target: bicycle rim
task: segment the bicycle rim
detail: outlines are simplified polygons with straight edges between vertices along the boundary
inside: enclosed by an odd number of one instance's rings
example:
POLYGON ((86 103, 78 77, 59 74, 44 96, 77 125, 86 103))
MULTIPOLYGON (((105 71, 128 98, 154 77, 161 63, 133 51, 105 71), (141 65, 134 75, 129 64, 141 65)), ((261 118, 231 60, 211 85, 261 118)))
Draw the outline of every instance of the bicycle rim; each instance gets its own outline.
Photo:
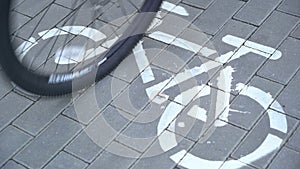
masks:
POLYGON ((28 0, 20 2, 13 0, 5 0, 1 2, 2 14, 0 19, 4 22, 4 27, 0 27, 2 40, 1 45, 4 54, 0 57, 3 68, 12 81, 27 91, 41 95, 48 95, 52 96, 66 94, 72 92, 72 80, 76 79, 83 83, 76 86, 76 90, 83 88, 103 78, 115 68, 126 56, 130 51, 143 36, 142 32, 146 31, 161 3, 161 0, 154 1, 146 0, 103 0, 73 0, 72 3, 66 4, 59 0, 54 0, 50 2, 39 2, 42 9, 25 10, 28 0), (137 29, 139 33, 134 33, 137 29), (90 76, 95 76, 95 78, 90 78, 90 76), (145 15, 142 13, 151 13, 145 15))

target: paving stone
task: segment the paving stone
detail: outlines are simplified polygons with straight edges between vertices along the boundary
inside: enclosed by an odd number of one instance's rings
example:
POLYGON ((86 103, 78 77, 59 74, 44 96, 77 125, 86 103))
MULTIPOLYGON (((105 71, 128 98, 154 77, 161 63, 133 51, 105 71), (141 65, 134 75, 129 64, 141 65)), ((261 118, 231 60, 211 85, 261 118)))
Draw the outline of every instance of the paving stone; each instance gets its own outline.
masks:
POLYGON ((198 6, 197 7, 206 9, 213 1, 214 3, 214 0, 183 0, 183 2, 194 6, 198 6))
MULTIPOLYGON (((230 19, 223 27, 213 38, 210 42, 204 46, 217 51, 218 52, 205 57, 207 57, 211 59, 215 59, 221 56, 222 55, 226 54, 231 51, 236 51, 238 47, 231 46, 233 45, 227 44, 225 40, 224 42, 224 37, 231 35, 235 37, 244 39, 248 39, 251 35, 256 29, 256 27, 248 24, 243 23, 239 21, 230 19)), ((226 63, 229 59, 222 61, 222 63, 226 63)))
POLYGON ((267 46, 271 47, 276 48, 280 45, 285 38, 293 29, 296 25, 299 20, 299 18, 286 14, 280 12, 274 11, 270 16, 258 29, 251 37, 250 40, 257 43, 267 46))
POLYGON ((79 136, 72 141, 64 150, 79 158, 85 161, 90 163, 91 162, 96 158, 96 156, 102 152, 102 148, 101 148, 96 144, 93 141, 85 132, 82 132, 79 136))
POLYGON ((300 165, 300 160, 299 162, 300 157, 300 153, 292 150, 288 148, 284 147, 279 153, 274 160, 268 168, 269 169, 279 169, 283 168, 294 169, 298 169, 300 165))
POLYGON ((115 106, 126 112, 130 113, 132 115, 136 116, 149 102, 150 101, 148 96, 146 92, 146 89, 165 80, 170 78, 171 77, 171 73, 167 72, 168 71, 162 69, 155 66, 151 66, 155 79, 154 80, 147 83, 144 83, 140 75, 134 82, 117 97, 111 104, 115 106))
POLYGON ((170 103, 170 101, 165 101, 165 102, 161 104, 157 104, 152 102, 148 105, 147 104, 146 108, 141 111, 136 118, 132 120, 130 124, 126 127, 116 139, 119 142, 139 152, 144 152, 151 144, 157 137, 157 128, 160 118, 163 113, 165 113, 166 108, 170 103))
POLYGON ((299 142, 300 138, 300 128, 299 126, 290 138, 287 144, 288 147, 299 152, 300 152, 300 146, 298 142, 299 142))
MULTIPOLYGON (((173 169, 177 164, 175 163, 179 162, 179 158, 175 161, 174 161, 169 157, 174 156, 180 156, 181 152, 181 151, 190 149, 194 142, 191 142, 191 141, 177 135, 175 135, 175 140, 176 138, 178 142, 177 146, 170 143, 169 146, 175 147, 173 148, 168 151, 163 150, 161 147, 160 141, 156 140, 151 146, 142 156, 131 168, 132 169, 141 169, 139 168, 148 169, 156 168, 173 169)), ((169 130, 164 132, 166 133, 170 134, 169 130)), ((167 142, 173 141, 174 140, 167 140, 167 142)), ((178 157, 181 158, 183 157, 178 157)))
POLYGON ((1 168, 4 169, 26 169, 26 168, 19 164, 14 161, 10 160, 1 168))
POLYGON ((5 95, 10 91, 14 88, 13 87, 9 82, 8 78, 7 78, 2 70, 0 72, 0 86, 1 84, 0 89, 0 98, 1 98, 5 95))
MULTIPOLYGON (((217 91, 217 89, 211 88, 209 86, 205 86, 197 95, 199 95, 192 100, 176 118, 171 124, 168 128, 170 130, 181 136, 182 136, 196 142, 197 141, 199 140, 200 136, 202 136, 203 132, 207 130, 207 126, 208 127, 216 120, 215 113, 216 112, 211 112, 211 105, 212 99, 214 99, 211 93, 216 92, 220 92, 225 93, 221 91, 217 91), (172 127, 176 129, 173 131, 172 127), (199 114, 201 113, 206 113, 204 114, 199 114), (209 113, 213 113, 214 114, 209 114, 209 113), (213 121, 208 121, 211 120, 213 121)), ((232 95, 230 98, 230 103, 234 97, 232 95)))
POLYGON ((80 131, 82 127, 77 123, 71 120, 64 117, 59 117, 42 133, 38 136, 25 148, 17 154, 14 158, 16 161, 21 163, 28 167, 33 168, 39 168, 43 166, 56 154, 65 146, 67 142, 68 142, 80 131))
POLYGON ((183 19, 191 23, 204 11, 194 7, 181 3, 178 5, 182 7, 187 11, 189 15, 187 16, 176 15, 181 19, 183 19))
MULTIPOLYGON (((35 17, 18 30, 18 36, 19 36, 25 39, 28 39, 33 36, 33 37, 38 38, 39 36, 37 35, 38 33, 52 28, 55 26, 64 18, 71 12, 70 10, 61 6, 54 4, 52 4, 49 8, 45 9, 35 17)), ((39 3, 32 2, 30 3, 37 4, 39 3)), ((43 3, 49 1, 49 0, 45 1, 43 1, 43 3)), ((29 1, 25 1, 28 2, 33 1, 31 0, 29 1)), ((30 8, 26 7, 28 11, 28 9, 30 8)))
POLYGON ((296 38, 299 39, 300 39, 300 25, 299 23, 297 27, 291 34, 291 36, 296 38))
POLYGON ((284 0, 278 8, 278 10, 282 11, 295 15, 300 16, 300 12, 299 8, 300 6, 300 2, 296 0, 284 0))
POLYGON ((32 18, 29 17, 14 11, 10 13, 11 20, 10 31, 12 33, 19 29, 22 26, 32 18))
POLYGON ((128 124, 133 118, 129 115, 121 110, 115 108, 111 106, 109 106, 105 111, 97 116, 87 127, 84 131, 90 138, 95 144, 102 148, 108 146, 119 134, 128 124))
POLYGON ((238 159, 242 162, 248 164, 257 168, 266 168, 266 167, 277 153, 279 149, 287 139, 287 138, 291 131, 293 131, 297 124, 296 120, 290 117, 286 117, 286 122, 285 120, 285 116, 282 114, 269 109, 268 111, 257 124, 250 132, 242 142, 236 149, 232 156, 233 158, 238 159), (252 157, 248 156, 250 153, 254 154, 252 157), (271 117, 271 121, 269 117, 271 117))
MULTIPOLYGON (((125 154, 122 156, 119 154, 115 154, 107 150, 108 151, 104 151, 88 168, 88 169, 111 168, 126 169, 130 167, 136 159, 124 156, 127 154, 125 154)), ((132 150, 131 150, 122 145, 115 142, 113 142, 111 146, 114 146, 114 148, 119 148, 119 151, 123 151, 129 154, 126 155, 133 154, 132 155, 137 157, 140 155, 132 150)), ((110 151, 114 151, 112 147, 110 151)), ((107 148, 110 149, 110 147, 107 148)))
POLYGON ((244 3, 245 2, 240 1, 232 0, 223 1, 221 0, 217 0, 206 10, 195 20, 194 24, 198 27, 204 32, 213 35, 229 20, 244 3))
POLYGON ((68 168, 77 169, 82 169, 88 166, 88 164, 64 152, 60 152, 45 168, 46 169, 64 169, 68 168))
POLYGON ((32 17, 36 16, 38 13, 42 11, 45 7, 49 6, 52 2, 52 0, 48 0, 36 2, 35 0, 27 0, 25 1, 18 6, 16 10, 19 12, 32 17))
MULTIPOLYGON (((233 150, 238 144, 246 133, 247 132, 235 127, 232 126, 228 124, 223 127, 217 127, 219 128, 214 127, 214 126, 207 130, 211 130, 212 134, 206 139, 196 143, 196 145, 188 152, 192 155, 204 160, 211 161, 225 161, 226 159, 233 150)), ((219 168, 222 164, 222 163, 219 164, 215 163, 210 166, 210 168, 215 169, 219 168)), ((183 160, 181 163, 184 163, 187 159, 183 158, 183 160)), ((180 163, 178 164, 181 165, 180 163)))
MULTIPOLYGON (((131 54, 127 56, 121 63, 111 74, 113 76, 123 80, 129 83, 132 83, 135 78, 137 78, 140 73, 140 71, 138 68, 134 54, 131 54)), ((150 63, 161 51, 167 47, 167 44, 148 38, 144 38, 142 41, 142 45, 145 50, 147 58, 149 62, 150 63)), ((146 68, 145 66, 144 70, 146 68)))
POLYGON ((84 124, 88 124, 94 117, 106 108, 109 104, 120 92, 126 88, 128 84, 120 80, 110 76, 107 76, 96 84, 94 87, 87 89, 87 91, 73 102, 71 106, 66 109, 63 113, 65 115, 79 121, 84 124))
POLYGON ((269 107, 274 100, 274 99, 279 93, 283 87, 283 86, 273 82, 263 79, 259 77, 255 76, 247 85, 248 87, 242 89, 241 94, 237 96, 230 106, 229 117, 229 122, 233 124, 237 125, 248 130, 252 128, 252 127, 263 113, 267 110, 264 110, 269 107), (265 92, 258 95, 253 95, 254 93, 253 87, 260 92, 265 92))
POLYGON ((12 126, 8 126, 7 128, 3 130, 0 134, 0 150, 1 154, 0 159, 0 166, 1 166, 8 160, 19 150, 31 139, 31 136, 28 135, 16 128, 12 126))
POLYGON ((15 0, 17 1, 12 1, 11 4, 11 8, 12 10, 25 1, 26 0, 15 0))
POLYGON ((283 84, 287 84, 289 80, 290 80, 300 67, 300 61, 298 57, 298 55, 300 52, 299 46, 300 44, 300 40, 295 39, 291 38, 287 38, 284 42, 279 48, 278 50, 282 52, 282 57, 277 60, 268 60, 264 65, 258 72, 258 75, 262 76, 266 78, 270 79, 283 84))
POLYGON ((257 0, 250 0, 234 17, 234 18, 256 25, 261 25, 263 22, 272 12, 279 4, 282 1, 280 0, 267 0, 263 1, 257 0))
POLYGON ((153 60, 152 64, 159 67, 167 70, 174 73, 178 73, 183 67, 192 57, 195 54, 193 53, 181 48, 174 45, 170 45, 153 60))
POLYGON ((67 95, 66 97, 56 98, 43 98, 34 104, 27 110, 16 120, 15 120, 13 124, 25 130, 33 135, 36 135, 55 118, 60 114, 65 107, 70 103, 70 99, 67 95))
POLYGON ((229 169, 233 168, 233 166, 240 169, 256 169, 246 164, 234 159, 229 158, 228 162, 229 161, 234 161, 234 163, 229 162, 227 163, 223 163, 222 167, 219 169, 229 169))
POLYGON ((75 9, 76 8, 84 2, 86 0, 57 0, 54 2, 63 6, 71 9, 75 9))
POLYGON ((280 107, 275 103, 272 104, 271 108, 281 112, 284 112, 295 117, 300 118, 299 109, 300 111, 300 105, 298 101, 300 97, 299 89, 300 77, 300 73, 298 70, 298 73, 296 75, 288 85, 278 97, 277 100, 282 107, 280 107))
POLYGON ((33 102, 21 96, 20 96, 13 92, 11 92, 2 99, 0 101, 0 105, 1 109, 0 114, 1 118, 0 119, 0 131, 3 129, 21 114, 30 106, 33 102))

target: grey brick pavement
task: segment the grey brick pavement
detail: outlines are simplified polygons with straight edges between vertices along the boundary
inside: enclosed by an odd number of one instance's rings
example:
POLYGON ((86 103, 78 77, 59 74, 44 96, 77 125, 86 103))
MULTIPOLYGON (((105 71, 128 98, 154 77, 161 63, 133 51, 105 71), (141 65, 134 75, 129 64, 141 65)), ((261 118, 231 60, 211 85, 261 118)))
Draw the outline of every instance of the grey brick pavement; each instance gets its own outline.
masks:
MULTIPOLYGON (((246 169, 283 169, 299 169, 300 149, 299 145, 300 133, 300 116, 299 93, 300 73, 299 69, 300 11, 299 0, 165 0, 175 5, 172 10, 180 10, 176 13, 163 9, 163 24, 150 31, 142 41, 150 65, 142 70, 152 69, 155 80, 144 83, 133 54, 131 54, 108 76, 91 88, 74 95, 52 98, 30 96, 11 85, 0 67, 0 168, 7 169, 51 168, 126 169, 156 168, 163 169, 180 169, 187 165, 200 168, 196 160, 216 161, 230 160, 246 169), (225 35, 231 35, 279 50, 283 55, 275 61, 253 53, 249 53, 239 59, 229 62, 225 60, 212 62, 218 57, 231 51, 236 52, 238 48, 224 41, 225 35), (167 89, 151 101, 145 90, 150 87, 189 69, 211 62, 220 66, 197 76, 191 81, 167 89), (207 122, 207 113, 211 107, 211 93, 229 94, 229 112, 228 121, 218 116, 224 126, 215 128, 214 121, 207 122), (218 52, 211 55, 204 55, 203 51, 192 52, 148 36, 155 31, 161 31, 202 46, 214 49, 218 52), (225 67, 230 66, 234 68, 230 93, 221 91, 216 83, 221 66, 225 67), (175 99, 178 94, 193 87, 194 82, 199 85, 205 84, 211 86, 210 94, 204 89, 190 96, 202 96, 189 102, 183 105, 175 99), (272 134, 274 144, 269 144, 265 151, 274 148, 272 152, 263 155, 260 159, 252 161, 245 157, 257 150, 266 138, 272 134), (241 94, 250 87, 254 87, 264 92, 271 100, 249 97, 241 94), (162 119, 164 113, 177 111, 172 104, 183 109, 179 114, 169 119, 162 119), (164 128, 162 136, 168 136, 167 139, 156 135, 162 120, 166 120, 170 123, 164 128), (116 133, 99 129, 99 124, 109 124, 116 133), (178 144, 166 151, 163 143, 165 139, 169 146, 178 140, 178 144), (174 155, 185 151, 194 157, 192 158, 186 154, 179 155, 176 164, 174 155), (140 143, 132 138, 151 138, 146 142, 140 143), (183 9, 188 12, 189 16, 180 15, 183 9), (247 85, 235 90, 240 82, 247 85), (155 156, 149 156, 156 152, 165 152, 155 156), (175 19, 172 15, 187 20, 185 21, 175 19), (281 140, 280 145, 274 147, 276 141, 281 140), (121 156, 115 152, 127 154, 127 157, 121 156), (203 134, 210 137, 203 141, 203 134), (106 145, 99 146, 99 140, 106 145), (158 105, 155 101, 163 102, 158 105), (201 132, 205 126, 205 133, 201 132), (174 55, 178 56, 176 62, 174 55)), ((38 38, 37 33, 55 27, 71 23, 73 17, 74 24, 88 26, 98 29, 110 36, 115 32, 108 28, 119 29, 123 22, 116 22, 107 26, 106 21, 122 16, 116 4, 110 2, 105 5, 104 15, 92 15, 91 4, 86 3, 80 6, 85 0, 80 0, 73 6, 71 2, 76 1, 56 0, 53 4, 52 0, 39 1, 29 0, 13 1, 12 16, 18 20, 10 27, 16 36, 14 40, 17 46, 32 36, 38 38), (80 7, 78 15, 70 13, 76 7, 80 7), (40 21, 41 16, 46 18, 40 21)), ((40 48, 45 48, 43 56, 50 51, 51 43, 44 41, 30 51, 30 55, 38 52, 40 48)), ((209 168, 236 168, 229 163, 213 163, 209 168)), ((126 2, 126 12, 135 11, 135 6, 142 1, 133 0, 134 4, 126 2)), ((76 44, 83 39, 72 34, 67 41, 72 40, 69 44, 76 44)), ((55 45, 62 45, 65 40, 58 38, 55 45)), ((33 64, 39 66, 43 57, 33 64)))

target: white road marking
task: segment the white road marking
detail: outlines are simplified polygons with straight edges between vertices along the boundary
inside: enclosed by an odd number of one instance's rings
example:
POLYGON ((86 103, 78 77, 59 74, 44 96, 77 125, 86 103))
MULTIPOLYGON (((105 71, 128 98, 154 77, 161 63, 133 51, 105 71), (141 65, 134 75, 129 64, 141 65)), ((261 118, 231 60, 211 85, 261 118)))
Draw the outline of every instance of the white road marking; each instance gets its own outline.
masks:
POLYGON ((140 72, 141 77, 144 84, 155 80, 155 78, 152 69, 151 69, 149 61, 146 55, 146 52, 143 47, 143 41, 140 41, 137 45, 133 50, 133 51, 138 68, 140 72))
POLYGON ((202 108, 197 105, 195 105, 188 111, 187 115, 188 115, 192 117, 201 121, 206 122, 207 118, 207 112, 206 110, 202 108))
POLYGON ((18 60, 21 62, 22 62, 25 56, 34 46, 38 44, 38 43, 35 38, 31 37, 28 41, 23 42, 15 51, 16 52, 16 56, 18 56, 18 60))
POLYGON ((183 16, 189 16, 189 14, 185 8, 181 6, 177 5, 174 4, 166 1, 164 1, 161 7, 163 9, 176 14, 183 16))
MULTIPOLYGON (((226 122, 228 122, 229 110, 230 94, 231 88, 231 84, 233 79, 232 74, 234 71, 234 70, 231 66, 227 66, 227 67, 220 71, 220 75, 218 78, 217 87, 221 90, 217 90, 216 106, 215 119, 219 118, 218 117, 226 122)), ((221 127, 227 124, 218 120, 217 120, 214 125, 217 127, 221 127)))

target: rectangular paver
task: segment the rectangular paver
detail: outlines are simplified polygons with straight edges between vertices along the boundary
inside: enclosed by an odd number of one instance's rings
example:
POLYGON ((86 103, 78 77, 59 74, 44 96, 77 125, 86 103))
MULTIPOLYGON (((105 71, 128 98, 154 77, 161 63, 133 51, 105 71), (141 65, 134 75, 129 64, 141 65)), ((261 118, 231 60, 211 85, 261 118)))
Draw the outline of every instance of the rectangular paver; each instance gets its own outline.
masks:
POLYGON ((56 118, 61 111, 68 105, 70 101, 70 97, 62 97, 60 98, 43 98, 38 101, 25 112, 16 120, 15 120, 13 124, 25 130, 34 135, 38 134, 41 130, 55 118, 56 118))
POLYGON ((11 92, 2 99, 0 101, 0 108, 1 106, 0 115, 0 130, 2 130, 4 128, 15 119, 25 111, 33 102, 13 92, 11 92))
POLYGON ((272 108, 278 111, 287 113, 288 114, 295 117, 300 118, 300 113, 299 115, 300 108, 300 104, 298 100, 300 99, 299 87, 300 81, 300 71, 298 71, 298 72, 295 76, 287 86, 278 97, 277 100, 284 108, 280 107, 278 104, 274 103, 272 104, 271 108, 272 108))
POLYGON ((282 120, 285 116, 283 114, 276 112, 272 110, 268 110, 268 111, 249 134, 246 137, 238 147, 232 155, 235 159, 239 159, 242 162, 253 166, 259 168, 265 168, 271 161, 278 151, 280 147, 286 140, 291 131, 293 131, 297 124, 296 120, 290 117, 286 117, 287 128, 283 127, 286 126, 282 124, 282 120), (247 155, 252 152, 256 152, 252 157, 247 155), (270 125, 270 121, 269 117, 272 117, 272 125, 270 125), (275 120, 280 120, 280 124, 276 123, 275 120), (264 149, 261 148, 264 147, 264 149))
POLYGON ((278 10, 286 12, 291 14, 294 15, 300 16, 300 1, 298 0, 284 0, 278 8, 278 10))
POLYGON ((300 160, 299 162, 300 156, 300 152, 297 152, 285 147, 279 152, 279 153, 271 164, 268 168, 269 169, 279 169, 283 168, 294 169, 298 169, 300 165, 300 160))
POLYGON ((200 28, 203 32, 213 35, 231 18, 244 3, 245 2, 233 0, 225 0, 227 1, 221 0, 217 0, 206 10, 195 20, 194 24, 200 28))
POLYGON ((28 135, 16 128, 12 126, 10 126, 8 127, 0 133, 0 154, 1 152, 0 161, 0 167, 9 159, 20 149, 31 139, 31 136, 28 135))
POLYGON ((250 40, 257 43, 267 46, 275 48, 277 48, 281 43, 295 27, 299 21, 299 18, 280 12, 274 11, 271 15, 258 29, 251 37, 250 40))
POLYGON ((251 0, 233 17, 235 18, 242 21, 256 25, 261 25, 263 22, 272 12, 279 4, 282 1, 280 0, 262 0, 264 1, 258 0, 251 0))
POLYGON ((73 156, 62 151, 44 168, 47 169, 68 169, 66 168, 75 169, 82 169, 88 166, 88 164, 78 159, 73 156))
POLYGON ((14 159, 28 167, 33 168, 40 168, 48 162, 56 154, 63 148, 63 146, 67 144, 69 140, 70 140, 81 130, 81 126, 77 123, 71 120, 64 117, 60 117, 52 123, 46 130, 37 137, 25 148, 14 157, 14 159))
POLYGON ((275 60, 268 60, 264 65, 258 72, 258 75, 262 76, 266 78, 270 79, 283 84, 287 84, 300 67, 300 61, 299 56, 300 50, 299 46, 300 44, 300 40, 299 40, 292 38, 287 38, 279 48, 278 50, 281 51, 282 55, 279 59, 275 60))

